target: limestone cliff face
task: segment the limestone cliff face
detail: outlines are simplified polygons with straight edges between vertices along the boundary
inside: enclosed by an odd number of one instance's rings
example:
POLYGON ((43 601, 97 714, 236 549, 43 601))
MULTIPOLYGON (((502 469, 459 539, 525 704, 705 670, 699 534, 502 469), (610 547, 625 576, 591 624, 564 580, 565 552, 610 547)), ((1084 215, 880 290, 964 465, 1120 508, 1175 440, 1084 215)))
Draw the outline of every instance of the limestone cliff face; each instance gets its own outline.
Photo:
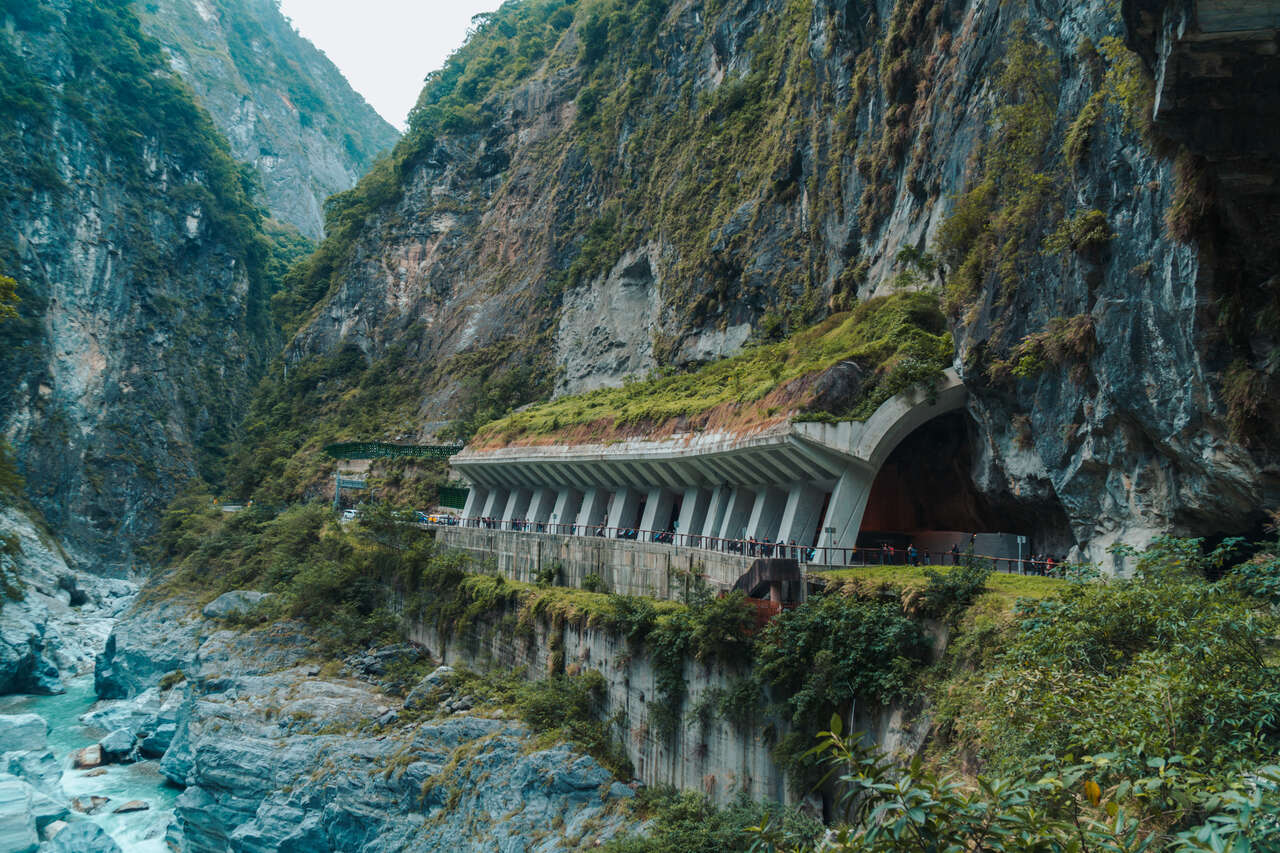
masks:
MULTIPOLYGON (((1275 303, 1276 245, 1239 195, 1242 163, 1255 175, 1251 193, 1275 183, 1274 145, 1238 150, 1240 133, 1197 149, 1209 104, 1193 102, 1202 76, 1224 73, 1222 64, 1168 63, 1208 13, 1192 3, 1125 3, 778 0, 563 4, 548 0, 496 18, 428 85, 392 171, 356 192, 369 203, 318 277, 322 298, 287 352, 296 364, 354 347, 413 390, 420 434, 475 412, 485 385, 524 375, 515 403, 551 389, 573 392, 730 352, 751 339, 775 337, 860 299, 904 288, 936 288, 952 316, 959 370, 972 390, 974 481, 991 503, 1012 507, 1039 547, 1103 561, 1112 542, 1142 543, 1158 532, 1204 535, 1247 531, 1277 494, 1275 445, 1268 423, 1275 333, 1247 320, 1275 303), (513 39, 537 44, 526 72, 494 76, 486 59, 512 53, 513 39), (1187 96, 1149 122, 1155 102, 1168 105, 1179 79, 1187 96)), ((1254 51, 1239 78, 1241 98, 1269 110, 1267 51, 1254 51)))
POLYGON ((263 189, 264 203, 276 219, 289 223, 314 241, 323 235, 323 202, 332 194, 351 188, 371 165, 378 154, 390 148, 400 135, 351 88, 329 59, 295 31, 272 0, 149 0, 135 4, 146 30, 163 44, 174 68, 191 87, 230 142, 235 158, 254 167, 263 189))
POLYGON ((274 341, 267 310, 266 244, 257 228, 261 214, 245 194, 240 172, 210 121, 168 71, 159 46, 142 35, 126 5, 106 1, 25 0, 1 5, 0 60, 5 76, 0 157, 5 175, 0 193, 0 269, 18 280, 21 318, 0 325, 0 431, 14 446, 31 498, 80 568, 118 575, 138 566, 138 552, 168 500, 199 468, 217 467, 216 446, 233 427, 274 341))

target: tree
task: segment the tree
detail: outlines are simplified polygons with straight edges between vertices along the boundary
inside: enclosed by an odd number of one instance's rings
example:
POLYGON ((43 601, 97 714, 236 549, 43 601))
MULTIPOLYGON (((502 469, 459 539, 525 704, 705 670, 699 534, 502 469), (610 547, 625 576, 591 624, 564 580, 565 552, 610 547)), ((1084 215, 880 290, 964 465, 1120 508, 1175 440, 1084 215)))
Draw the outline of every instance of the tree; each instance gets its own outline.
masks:
POLYGON ((16 280, 8 276, 0 275, 0 320, 16 319, 18 315, 16 306, 20 299, 16 294, 17 284, 16 280))

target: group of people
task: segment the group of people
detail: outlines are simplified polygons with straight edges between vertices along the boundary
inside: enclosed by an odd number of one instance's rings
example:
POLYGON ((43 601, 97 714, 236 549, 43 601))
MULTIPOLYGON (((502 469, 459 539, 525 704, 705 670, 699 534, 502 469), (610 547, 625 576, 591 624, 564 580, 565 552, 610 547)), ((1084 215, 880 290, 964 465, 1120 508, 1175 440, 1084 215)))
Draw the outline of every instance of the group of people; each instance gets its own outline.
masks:
MULTIPOLYGON (((976 535, 970 537, 966 552, 962 551, 958 542, 948 550, 934 554, 926 547, 919 547, 913 542, 901 547, 884 541, 879 548, 839 549, 824 562, 852 564, 850 557, 856 562, 876 562, 886 565, 926 566, 940 564, 960 565, 963 559, 974 556, 976 535)), ((687 535, 680 543, 691 547, 705 547, 753 557, 791 559, 812 564, 817 556, 817 547, 799 545, 794 539, 788 541, 751 537, 734 540, 705 539, 687 535)), ((573 535, 578 534, 578 524, 550 524, 523 519, 505 520, 489 517, 463 519, 463 525, 488 529, 506 529, 523 532, 551 532, 573 535)), ((994 569, 1014 573, 1054 576, 1060 573, 1063 562, 1047 553, 1023 558, 990 558, 994 569)), ((642 531, 633 527, 611 528, 604 521, 584 529, 588 535, 636 541, 643 535, 654 543, 677 544, 675 531, 642 531)))

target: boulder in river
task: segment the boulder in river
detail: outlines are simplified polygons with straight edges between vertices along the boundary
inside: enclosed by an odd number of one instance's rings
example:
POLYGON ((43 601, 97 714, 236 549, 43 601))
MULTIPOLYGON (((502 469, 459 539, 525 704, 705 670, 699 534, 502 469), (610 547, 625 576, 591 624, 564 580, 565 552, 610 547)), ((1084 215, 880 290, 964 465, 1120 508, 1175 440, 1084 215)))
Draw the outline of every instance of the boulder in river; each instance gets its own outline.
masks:
POLYGON ((121 814, 145 811, 150 809, 150 805, 146 801, 138 800, 132 800, 112 810, 114 814, 121 814))
POLYGON ((101 754, 104 763, 124 763, 129 761, 133 752, 136 740, 134 733, 128 729, 119 729, 112 732, 98 742, 101 754))
POLYGON ((121 848, 107 833, 101 826, 90 822, 80 822, 68 826, 57 833, 42 851, 42 853, 122 853, 121 848))
POLYGON ((32 788, 10 774, 0 774, 0 850, 9 851, 13 853, 29 853, 36 850, 39 842, 35 815, 33 807, 32 788))
POLYGON ((48 730, 48 725, 44 718, 35 714, 20 714, 16 715, 0 715, 0 753, 15 751, 36 751, 45 749, 48 730))
POLYGON ((72 808, 76 811, 85 814, 94 814, 101 810, 110 800, 110 797, 95 795, 85 797, 76 797, 72 799, 71 804, 72 808))
POLYGON ((96 744, 78 750, 72 754, 74 767, 78 769, 86 769, 99 767, 103 762, 103 756, 101 747, 96 744))

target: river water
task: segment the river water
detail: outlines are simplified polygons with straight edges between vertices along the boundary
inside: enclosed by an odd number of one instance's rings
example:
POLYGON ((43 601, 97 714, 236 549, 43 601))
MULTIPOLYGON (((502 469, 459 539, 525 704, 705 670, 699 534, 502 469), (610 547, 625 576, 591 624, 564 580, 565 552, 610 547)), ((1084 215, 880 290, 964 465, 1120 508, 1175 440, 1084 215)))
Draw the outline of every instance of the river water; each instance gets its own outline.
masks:
POLYGON ((116 841, 125 853, 168 853, 165 835, 180 790, 167 784, 158 771, 158 761, 146 761, 133 764, 105 766, 106 772, 96 776, 87 776, 92 771, 72 769, 70 757, 72 752, 99 741, 107 732, 81 725, 77 718, 91 709, 96 700, 91 675, 65 682, 67 693, 56 696, 0 696, 0 714, 36 713, 45 718, 49 724, 49 747, 63 767, 62 786, 68 797, 107 796, 110 800, 100 813, 87 817, 103 827, 116 841), (149 803, 148 811, 116 815, 112 810, 135 799, 149 803))

